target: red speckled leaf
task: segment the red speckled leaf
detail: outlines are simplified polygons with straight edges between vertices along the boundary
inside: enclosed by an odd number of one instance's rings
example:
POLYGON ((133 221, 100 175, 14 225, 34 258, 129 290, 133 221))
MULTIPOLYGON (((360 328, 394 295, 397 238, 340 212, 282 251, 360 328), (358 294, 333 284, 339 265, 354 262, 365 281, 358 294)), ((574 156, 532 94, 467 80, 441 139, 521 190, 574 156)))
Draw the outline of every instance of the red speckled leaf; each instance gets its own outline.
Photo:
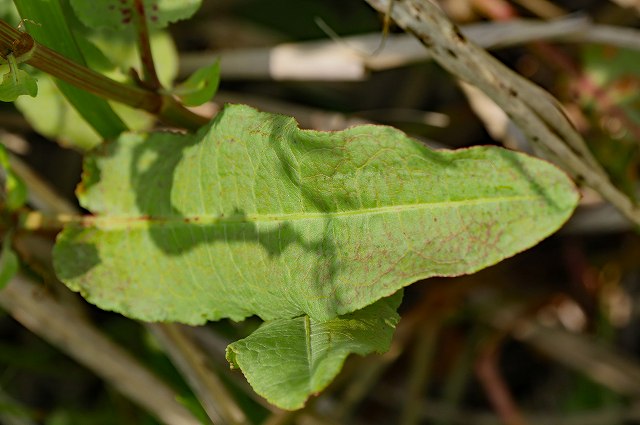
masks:
POLYGON ((228 317, 238 320, 254 314, 266 319, 290 318, 305 314, 320 322, 358 310, 420 279, 435 275, 448 276, 472 273, 534 245, 560 227, 572 213, 579 197, 568 176, 547 162, 496 147, 481 147, 452 151, 434 151, 394 129, 382 126, 361 126, 338 132, 301 131, 291 117, 259 112, 246 106, 228 106, 195 136, 165 133, 124 135, 87 160, 81 204, 95 214, 80 224, 69 225, 59 237, 54 253, 58 275, 70 287, 101 307, 140 319, 196 323, 228 317))

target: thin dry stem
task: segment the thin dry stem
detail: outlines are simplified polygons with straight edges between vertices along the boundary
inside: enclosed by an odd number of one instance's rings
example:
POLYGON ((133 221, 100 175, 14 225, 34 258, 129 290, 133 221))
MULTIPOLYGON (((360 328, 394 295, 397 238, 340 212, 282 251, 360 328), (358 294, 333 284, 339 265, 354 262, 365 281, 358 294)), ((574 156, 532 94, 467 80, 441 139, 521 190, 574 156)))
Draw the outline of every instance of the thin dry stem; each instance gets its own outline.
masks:
POLYGON ((505 425, 526 425, 526 421, 518 408, 498 367, 499 341, 490 341, 481 353, 476 362, 476 372, 477 376, 497 414, 501 417, 505 425))
POLYGON ((421 423, 421 412, 422 404, 421 402, 429 382, 430 374, 432 370, 437 347, 440 323, 437 320, 433 321, 426 321, 416 334, 417 339, 412 358, 408 379, 408 393, 403 407, 401 424, 405 425, 416 425, 421 423))
MULTIPOLYGON (((595 190, 618 209, 631 221, 640 225, 640 211, 632 201, 611 183, 601 167, 588 150, 582 138, 568 120, 559 105, 558 101, 547 92, 512 71, 466 38, 455 25, 451 23, 438 6, 433 1, 413 0, 396 0, 391 16, 400 27, 413 34, 419 39, 438 63, 456 77, 477 87, 495 101, 522 130, 530 142, 542 150, 573 176, 595 190)), ((389 0, 365 0, 380 12, 387 10, 389 0)))
POLYGON ((121 348, 110 340, 84 317, 74 313, 59 301, 55 299, 42 287, 38 286, 19 273, 0 293, 0 305, 24 326, 70 355, 80 363, 86 366, 133 401, 137 403, 166 424, 183 425, 196 425, 201 424, 185 407, 178 403, 176 393, 169 388, 121 348))
POLYGON ((211 420, 215 423, 234 425, 248 424, 249 422, 244 413, 235 402, 219 378, 207 365, 207 357, 197 345, 181 330, 181 326, 176 324, 147 324, 148 328, 158 339, 176 367, 181 371, 200 401, 211 420))
MULTIPOLYGON (((0 302, 12 316, 36 334, 51 342, 112 384, 130 398, 140 404, 167 424, 186 425, 199 423, 177 400, 177 394, 118 346, 112 342, 82 316, 67 304, 45 292, 22 276, 18 276, 0 294, 0 302)), ((45 210, 55 214, 48 217, 38 212, 33 212, 25 216, 24 226, 42 229, 42 223, 29 226, 29 220, 53 220, 49 225, 56 227, 70 221, 80 221, 84 219, 77 210, 66 202, 47 185, 40 184, 40 179, 24 165, 19 175, 32 177, 25 180, 30 191, 36 190, 45 210)), ((181 369, 189 381, 192 376, 198 376, 208 384, 215 378, 210 372, 204 371, 204 354, 189 342, 178 325, 154 325, 169 333, 172 341, 180 346, 169 349, 187 356, 189 361, 181 369)), ((216 393, 205 393, 211 389, 209 385, 203 388, 196 388, 196 393, 208 403, 207 407, 217 403, 216 393)), ((231 399, 225 399, 224 408, 235 418, 244 418, 242 411, 231 399)), ((223 422, 233 424, 246 423, 241 420, 223 422)))

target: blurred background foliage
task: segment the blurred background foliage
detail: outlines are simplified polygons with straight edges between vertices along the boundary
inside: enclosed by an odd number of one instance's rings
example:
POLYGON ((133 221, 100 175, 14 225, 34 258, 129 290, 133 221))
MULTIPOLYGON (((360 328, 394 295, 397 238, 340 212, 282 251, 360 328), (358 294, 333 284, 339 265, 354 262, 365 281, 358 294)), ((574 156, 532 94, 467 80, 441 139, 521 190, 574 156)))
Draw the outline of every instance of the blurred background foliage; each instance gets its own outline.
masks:
MULTIPOLYGON (((561 232, 531 250, 475 275, 452 279, 431 279, 406 289, 402 317, 391 351, 382 356, 351 357, 336 382, 302 411, 290 413, 270 409, 245 386, 242 377, 228 369, 223 352, 226 343, 244 337, 257 327, 259 321, 212 323, 195 331, 196 339, 207 350, 210 365, 230 387, 251 423, 350 424, 537 424, 616 425, 640 423, 640 239, 636 230, 591 192, 585 190, 580 210, 561 232)), ((497 137, 473 109, 460 85, 432 61, 418 61, 383 70, 371 70, 360 78, 279 79, 225 74, 224 52, 252 52, 263 57, 271 46, 314 40, 343 44, 361 56, 371 55, 350 46, 348 36, 370 33, 382 40, 382 18, 362 0, 208 0, 194 18, 169 27, 176 48, 163 39, 165 56, 179 51, 177 62, 170 57, 162 67, 168 77, 186 76, 191 62, 211 61, 223 51, 221 90, 214 101, 199 110, 213 115, 223 102, 239 102, 297 117, 303 127, 334 129, 362 121, 393 125, 434 146, 452 148, 505 142, 509 147, 530 150, 526 142, 497 137), (318 23, 318 17, 340 38, 332 41, 318 23)), ((499 59, 555 95, 617 186, 636 199, 640 154, 640 52, 608 43, 533 41, 492 51, 499 59)), ((0 423, 61 425, 74 424, 154 424, 155 419, 69 357, 5 315, 0 318, 0 423)), ((63 111, 54 104, 29 105, 30 101, 0 105, 0 138, 3 145, 70 201, 81 172, 80 137, 87 137, 77 123, 34 131, 29 117, 63 111)), ((156 341, 141 324, 82 303, 62 290, 51 272, 48 255, 21 252, 21 243, 52 243, 55 232, 21 236, 16 244, 30 273, 45 281, 42 291, 73 298, 84 315, 179 391, 181 402, 207 423, 195 397, 156 341)), ((487 24, 520 18, 549 20, 572 14, 621 29, 636 29, 640 23, 640 2, 548 0, 440 0, 451 19, 461 24, 487 24)), ((89 63, 116 78, 126 79, 126 73, 110 64, 121 63, 114 39, 93 32, 90 39, 110 55, 97 56, 89 63)), ((148 116, 139 116, 140 128, 153 124, 148 116)), ((56 124, 70 117, 56 114, 56 124)))

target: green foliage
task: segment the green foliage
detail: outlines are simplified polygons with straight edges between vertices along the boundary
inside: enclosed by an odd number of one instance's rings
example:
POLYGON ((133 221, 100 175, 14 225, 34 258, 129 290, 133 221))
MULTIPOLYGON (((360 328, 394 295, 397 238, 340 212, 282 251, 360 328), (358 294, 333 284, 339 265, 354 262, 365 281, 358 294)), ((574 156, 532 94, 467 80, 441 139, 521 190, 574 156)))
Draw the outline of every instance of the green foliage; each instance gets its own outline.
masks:
POLYGON ((248 337, 232 344, 227 349, 227 358, 233 367, 241 368, 247 379, 257 393, 279 407, 292 410, 301 408, 308 397, 323 390, 339 372, 347 356, 352 353, 364 355, 374 352, 382 353, 388 350, 395 327, 399 319, 396 310, 401 300, 401 292, 390 298, 383 299, 359 311, 324 322, 319 322, 307 316, 269 321, 248 337))
POLYGON ((63 146, 83 151, 91 149, 100 144, 104 139, 96 132, 95 127, 91 126, 69 102, 59 89, 54 79, 47 74, 38 73, 39 95, 34 98, 24 96, 17 99, 15 105, 35 130, 50 139, 58 141, 63 146), (42 111, 49 111, 44 115, 42 111))
POLYGON ((4 66, 4 70, 0 69, 0 73, 3 73, 3 77, 0 83, 0 101, 7 102, 14 102, 19 96, 28 95, 33 97, 37 96, 38 88, 36 79, 23 70, 18 68, 16 58, 11 54, 7 56, 8 64, 4 66))
MULTIPOLYGON (((257 393, 283 409, 299 409, 310 396, 328 387, 350 353, 364 355, 389 349, 403 288, 422 278, 473 273, 530 247, 556 231, 569 217, 578 203, 578 193, 567 175, 545 161, 495 147, 478 147, 454 151, 434 151, 390 127, 369 125, 331 133, 299 129, 292 117, 259 112, 247 106, 230 105, 196 134, 125 132, 129 129, 149 129, 154 117, 108 102, 42 74, 37 99, 18 98, 16 103, 37 130, 74 148, 92 151, 85 156, 83 180, 78 192, 80 202, 92 215, 72 220, 58 237, 54 252, 55 272, 66 285, 99 307, 144 321, 171 321, 194 324, 225 318, 241 320, 254 314, 267 322, 247 337, 228 346, 227 359, 233 367, 240 368, 257 393), (112 141, 94 150, 105 139, 112 141)), ((136 6, 142 4, 152 30, 195 14, 201 0, 123 0, 71 1, 15 0, 22 16, 36 22, 28 24, 31 35, 47 46, 114 79, 130 83, 129 67, 141 67, 134 39, 147 36, 146 31, 135 32, 136 6), (77 19, 87 27, 72 31, 69 24, 77 19)), ((167 93, 177 96, 184 105, 195 106, 209 101, 217 91, 221 69, 218 62, 199 70, 176 88, 158 91, 158 108, 166 107, 167 93)), ((151 45, 162 84, 169 88, 176 73, 177 56, 167 32, 153 31, 151 45)), ((16 100, 20 94, 36 95, 35 79, 16 66, 20 59, 8 54, 9 69, 0 85, 0 100, 16 100)), ((9 168, 5 152, 0 150, 7 177, 7 208, 12 211, 24 205, 26 193, 9 168)), ((9 233, 5 235, 0 262, 0 287, 19 270, 9 233)), ((61 415, 61 423, 74 421, 61 415)))
POLYGON ((9 161, 9 157, 5 147, 0 144, 0 167, 3 171, 5 176, 5 186, 4 184, 5 199, 4 208, 10 211, 15 211, 24 205, 27 199, 27 189, 21 178, 13 172, 9 161))
POLYGON ((10 232, 5 235, 2 244, 2 251, 0 254, 0 289, 1 289, 8 284, 18 271, 19 267, 19 260, 11 245, 12 234, 10 232))
POLYGON ((5 58, 0 58, 0 62, 4 63, 0 67, 0 72, 3 76, 0 86, 0 101, 7 102, 12 102, 24 95, 28 95, 32 97, 36 96, 38 91, 37 80, 24 70, 18 68, 18 64, 25 61, 30 57, 32 52, 29 51, 16 57, 13 53, 8 53, 5 58))
POLYGON ((484 147, 451 152, 431 150, 390 127, 364 126, 333 133, 300 130, 292 118, 259 112, 246 106, 229 106, 195 136, 166 133, 125 134, 115 142, 88 156, 79 198, 83 206, 96 215, 82 224, 69 225, 59 237, 54 253, 56 271, 68 286, 99 306, 139 319, 196 323, 228 317, 237 321, 255 314, 268 321, 251 336, 228 347, 228 361, 241 368, 257 392, 282 408, 299 408, 310 394, 320 391, 334 378, 348 354, 386 350, 396 320, 395 301, 378 300, 421 278, 437 275, 459 275, 481 269, 532 245, 557 229, 570 215, 578 200, 571 180, 549 163, 498 148, 484 147))
POLYGON ((289 318, 305 314, 322 322, 359 309, 421 278, 438 275, 450 276, 473 272, 527 248, 553 232, 570 216, 579 198, 570 180, 549 163, 501 149, 485 147, 455 151, 432 151, 393 128, 365 126, 334 133, 299 130, 293 118, 263 113, 245 106, 229 106, 196 135, 128 134, 88 159, 80 195, 81 204, 96 215, 85 224, 68 226, 58 239, 54 255, 57 272, 67 285, 101 307, 143 320, 168 320, 195 324, 227 317, 238 321, 254 313, 265 319, 289 318))
POLYGON ((19 16, 15 7, 13 0, 0 0, 0 18, 6 21, 18 23, 19 19, 19 16))
POLYGON ((188 106, 199 106, 211 100, 217 91, 220 77, 220 65, 218 60, 211 65, 197 70, 185 81, 173 89, 172 93, 178 96, 183 103, 188 106))
MULTIPOLYGON (((87 38, 83 43, 86 47, 82 49, 84 54, 88 59, 89 66, 118 81, 126 82, 130 80, 130 68, 141 69, 141 64, 135 41, 129 36, 114 31, 102 30, 100 31, 92 31, 87 34, 87 38), (91 54, 90 49, 98 49, 91 54)), ((178 52, 171 36, 168 31, 154 31, 149 37, 150 44, 159 79, 163 85, 170 87, 177 75, 178 69, 178 52)))
MULTIPOLYGON (((107 28, 120 30, 130 28, 134 22, 135 4, 134 0, 95 0, 91 1, 81 0, 71 0, 70 2, 79 19, 87 26, 93 28, 107 28)), ((165 27, 170 23, 189 18, 201 7, 201 0, 144 0, 145 12, 149 26, 156 29, 165 27)))

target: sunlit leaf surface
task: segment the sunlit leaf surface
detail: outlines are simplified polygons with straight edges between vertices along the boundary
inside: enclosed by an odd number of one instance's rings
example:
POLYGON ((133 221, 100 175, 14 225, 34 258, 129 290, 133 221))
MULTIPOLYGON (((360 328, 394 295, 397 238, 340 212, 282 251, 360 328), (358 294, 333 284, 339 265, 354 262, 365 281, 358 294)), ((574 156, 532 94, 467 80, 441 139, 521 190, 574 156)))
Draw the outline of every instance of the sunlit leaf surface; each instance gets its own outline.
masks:
POLYGON ((293 118, 260 112, 245 106, 229 106, 195 136, 166 133, 124 135, 88 159, 79 195, 83 206, 95 214, 83 223, 68 226, 59 237, 54 253, 57 272, 68 286, 102 308, 144 320, 169 320, 196 324, 229 316, 236 321, 255 314, 266 320, 306 315, 320 323, 362 308, 424 277, 469 274, 532 246, 559 228, 573 211, 579 195, 566 175, 547 162, 495 147, 482 147, 453 151, 433 151, 395 129, 382 126, 360 126, 340 132, 301 131, 293 118))

